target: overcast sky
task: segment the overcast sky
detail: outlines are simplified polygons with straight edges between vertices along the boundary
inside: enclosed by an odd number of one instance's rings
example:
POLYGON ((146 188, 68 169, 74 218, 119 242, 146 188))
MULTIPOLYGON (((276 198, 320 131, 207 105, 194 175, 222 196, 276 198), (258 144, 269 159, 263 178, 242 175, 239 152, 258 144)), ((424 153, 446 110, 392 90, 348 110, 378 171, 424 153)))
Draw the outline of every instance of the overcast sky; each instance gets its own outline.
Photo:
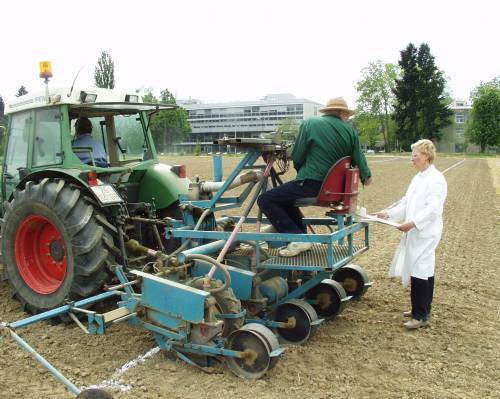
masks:
POLYGON ((209 102, 257 100, 270 93, 289 93, 324 104, 330 97, 343 96, 352 105, 356 100, 355 84, 361 78, 361 70, 371 62, 398 63, 401 51, 411 42, 418 46, 423 42, 429 45, 438 67, 445 72, 454 98, 468 99, 471 90, 480 83, 500 75, 500 37, 499 30, 500 0, 453 1, 435 0, 404 1, 266 0, 222 0, 132 1, 126 0, 44 1, 9 0, 0 2, 2 38, 0 68, 0 94, 7 100, 15 95, 22 84, 31 92, 44 91, 43 81, 38 77, 40 60, 52 60, 54 76, 49 87, 70 87, 77 72, 83 67, 74 87, 93 87, 95 65, 102 50, 109 51, 115 63, 116 90, 134 90, 141 87, 153 87, 157 93, 167 87, 179 99, 194 98, 209 102))

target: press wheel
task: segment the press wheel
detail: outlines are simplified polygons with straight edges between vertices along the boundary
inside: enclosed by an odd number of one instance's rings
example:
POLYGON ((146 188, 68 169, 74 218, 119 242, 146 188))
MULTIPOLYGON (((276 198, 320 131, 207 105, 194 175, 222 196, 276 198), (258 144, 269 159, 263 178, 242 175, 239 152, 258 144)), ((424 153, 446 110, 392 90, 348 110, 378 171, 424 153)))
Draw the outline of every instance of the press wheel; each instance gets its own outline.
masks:
POLYGON ((239 352, 244 352, 246 356, 244 358, 226 357, 226 362, 230 370, 236 375, 243 378, 257 379, 264 375, 270 367, 271 360, 269 346, 265 339, 260 333, 249 328, 242 328, 232 332, 227 339, 227 348, 239 352))
MULTIPOLYGON (((270 353, 279 348, 279 341, 270 329, 263 325, 258 323, 250 323, 245 325, 240 329, 245 330, 250 330, 259 334, 265 341, 269 349, 270 353)), ((270 362, 269 369, 272 369, 277 363, 280 357, 271 357, 270 362)))
POLYGON ((347 295, 353 297, 353 299, 358 299, 362 297, 367 290, 371 284, 368 276, 364 269, 357 265, 349 264, 339 269, 333 274, 332 278, 336 281, 340 283, 344 289, 347 295))
POLYGON ((305 301, 296 299, 292 299, 278 306, 275 316, 275 320, 279 322, 290 322, 292 325, 288 328, 277 328, 277 333, 281 342, 295 344, 299 345, 307 341, 315 331, 315 329, 312 323, 317 320, 317 315, 313 307, 305 301))
POLYGON ((313 301, 312 306, 320 317, 327 319, 332 319, 337 315, 342 312, 345 306, 345 301, 343 301, 347 296, 345 290, 339 282, 329 279, 325 279, 306 293, 306 298, 313 301))

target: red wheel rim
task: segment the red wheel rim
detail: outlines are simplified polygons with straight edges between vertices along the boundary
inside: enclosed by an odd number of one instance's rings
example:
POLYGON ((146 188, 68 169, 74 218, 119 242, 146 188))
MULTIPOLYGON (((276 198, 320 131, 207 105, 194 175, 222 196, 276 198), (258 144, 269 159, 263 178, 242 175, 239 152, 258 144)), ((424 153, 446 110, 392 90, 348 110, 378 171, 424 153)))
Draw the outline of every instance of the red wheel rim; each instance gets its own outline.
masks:
POLYGON ((67 253, 63 238, 60 232, 52 222, 46 217, 38 215, 31 215, 24 219, 18 229, 16 234, 15 245, 15 256, 18 269, 21 276, 28 286, 34 291, 40 294, 50 294, 55 292, 62 284, 65 278, 67 269, 67 253))

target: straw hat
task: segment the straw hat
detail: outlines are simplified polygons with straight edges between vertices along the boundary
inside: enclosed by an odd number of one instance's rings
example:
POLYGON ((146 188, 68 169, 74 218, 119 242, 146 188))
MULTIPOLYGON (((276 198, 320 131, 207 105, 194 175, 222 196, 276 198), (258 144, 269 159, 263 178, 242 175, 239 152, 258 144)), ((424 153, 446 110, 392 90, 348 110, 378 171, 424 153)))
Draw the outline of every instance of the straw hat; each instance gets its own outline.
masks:
POLYGON ((326 107, 319 110, 320 112, 324 113, 328 113, 329 111, 336 110, 344 110, 346 111, 351 115, 355 114, 355 111, 349 109, 345 100, 341 97, 335 97, 337 98, 333 98, 328 101, 326 107))

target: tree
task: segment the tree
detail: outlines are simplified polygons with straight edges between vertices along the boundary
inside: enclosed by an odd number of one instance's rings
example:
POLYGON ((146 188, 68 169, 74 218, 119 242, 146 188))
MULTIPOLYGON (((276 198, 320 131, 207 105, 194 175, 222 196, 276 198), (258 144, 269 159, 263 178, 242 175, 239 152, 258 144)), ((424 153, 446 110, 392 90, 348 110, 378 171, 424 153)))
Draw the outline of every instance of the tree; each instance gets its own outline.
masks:
POLYGON ((2 97, 0 94, 0 121, 3 120, 4 115, 5 105, 2 97))
POLYGON ((442 137, 442 129, 452 123, 453 112, 449 107, 451 99, 445 91, 446 85, 446 80, 440 70, 435 66, 434 57, 431 55, 429 46, 424 43, 420 45, 417 61, 420 73, 419 80, 418 93, 420 102, 419 111, 419 130, 421 134, 420 138, 425 138, 430 140, 437 141, 442 137))
POLYGON ((299 130, 299 126, 294 118, 286 118, 279 122, 277 129, 277 132, 281 134, 284 140, 295 141, 296 138, 299 130))
POLYGON ((5 104, 1 95, 0 96, 0 156, 4 155, 3 154, 4 147, 5 141, 5 132, 3 128, 7 128, 7 118, 5 114, 4 113, 5 108, 5 104))
MULTIPOLYGON (((192 130, 187 117, 187 111, 183 108, 179 107, 173 110, 161 111, 153 115, 150 124, 150 128, 153 138, 158 149, 165 151, 173 144, 182 141, 190 134, 192 130)), ((161 92, 159 101, 154 95, 151 89, 147 89, 142 101, 149 103, 154 103, 171 104, 176 105, 175 97, 166 89, 161 92)))
POLYGON ((28 92, 26 88, 24 87, 26 86, 21 86, 18 90, 17 95, 16 93, 16 97, 18 97, 28 94, 28 92))
POLYGON ((491 146, 500 145, 500 75, 490 82, 482 83, 472 91, 471 98, 473 104, 471 112, 471 117, 468 121, 465 134, 468 141, 480 146, 482 152, 486 151, 486 146, 491 146))
POLYGON ((443 128, 452 123, 451 117, 453 113, 448 106, 451 100, 445 91, 446 81, 442 73, 435 65, 434 58, 431 54, 429 46, 425 43, 421 44, 418 50, 411 42, 405 50, 401 51, 401 59, 399 63, 402 73, 402 77, 396 80, 396 87, 394 91, 397 101, 394 112, 394 119, 396 123, 396 135, 405 149, 409 149, 410 144, 421 138, 425 138, 436 141, 440 139, 443 128))
POLYGON ((114 76, 114 64, 109 53, 103 50, 98 60, 94 75, 96 87, 101 88, 106 88, 113 89, 115 85, 114 76))
MULTIPOLYGON (((356 88, 359 94, 357 103, 359 112, 365 116, 361 118, 365 124, 369 121, 373 126, 375 120, 368 118, 370 114, 378 120, 378 125, 376 128, 376 134, 370 134, 372 138, 379 135, 379 127, 382 133, 387 152, 394 145, 390 131, 390 114, 393 110, 393 105, 395 101, 395 97, 394 92, 396 84, 396 80, 399 75, 399 67, 393 64, 384 64, 379 59, 376 63, 370 63, 367 67, 362 70, 362 78, 357 84, 356 88)), ((374 132, 372 126, 369 130, 374 132)))
POLYGON ((381 136, 380 121, 379 116, 375 116, 370 113, 358 113, 355 117, 353 122, 360 135, 359 138, 361 144, 367 145, 372 148, 376 146, 377 142, 383 137, 385 141, 385 136, 381 136))

